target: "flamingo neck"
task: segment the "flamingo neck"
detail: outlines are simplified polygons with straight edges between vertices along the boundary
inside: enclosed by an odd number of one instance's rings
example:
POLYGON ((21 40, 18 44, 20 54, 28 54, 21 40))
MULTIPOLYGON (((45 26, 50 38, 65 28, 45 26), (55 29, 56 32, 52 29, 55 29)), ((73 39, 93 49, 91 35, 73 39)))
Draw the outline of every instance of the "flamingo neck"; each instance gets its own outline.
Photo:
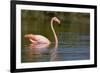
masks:
POLYGON ((51 19, 51 29, 52 29, 55 41, 55 45, 54 48, 57 48, 58 46, 58 39, 55 31, 53 25, 53 19, 51 19))

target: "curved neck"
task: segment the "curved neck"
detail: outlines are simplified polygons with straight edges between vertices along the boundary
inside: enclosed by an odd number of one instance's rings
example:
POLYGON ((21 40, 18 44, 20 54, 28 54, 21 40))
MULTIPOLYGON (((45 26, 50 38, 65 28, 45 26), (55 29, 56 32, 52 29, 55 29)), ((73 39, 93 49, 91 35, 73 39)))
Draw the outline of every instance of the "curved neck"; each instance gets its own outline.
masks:
POLYGON ((53 25, 53 19, 51 19, 51 29, 52 29, 55 41, 55 47, 53 48, 57 48, 58 46, 58 39, 55 31, 53 25))

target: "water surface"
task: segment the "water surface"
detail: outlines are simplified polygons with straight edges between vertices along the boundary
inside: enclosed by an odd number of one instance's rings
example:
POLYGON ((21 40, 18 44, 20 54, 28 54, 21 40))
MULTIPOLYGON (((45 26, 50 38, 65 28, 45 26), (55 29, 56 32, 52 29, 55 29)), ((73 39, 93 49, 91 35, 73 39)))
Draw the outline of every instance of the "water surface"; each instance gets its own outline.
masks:
POLYGON ((59 33, 57 34, 59 39, 58 38, 59 42, 58 47, 55 52, 53 46, 54 46, 54 42, 51 43, 51 47, 36 51, 32 49, 26 48, 25 47, 22 51, 22 57, 23 55, 22 60, 24 62, 44 62, 51 61, 51 59, 52 57, 54 61, 67 61, 71 60, 69 61, 74 60, 86 60, 90 59, 90 49, 89 38, 89 34, 85 34, 84 32, 84 34, 76 33, 59 33), (51 54, 55 53, 54 54, 54 55, 51 54), (56 54, 56 58, 55 56, 56 54))

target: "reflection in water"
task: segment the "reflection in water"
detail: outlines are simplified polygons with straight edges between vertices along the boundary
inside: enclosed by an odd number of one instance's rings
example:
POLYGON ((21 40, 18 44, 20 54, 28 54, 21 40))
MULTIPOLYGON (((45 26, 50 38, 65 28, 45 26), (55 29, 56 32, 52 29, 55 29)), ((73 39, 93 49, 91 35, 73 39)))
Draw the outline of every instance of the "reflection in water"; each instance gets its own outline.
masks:
POLYGON ((50 61, 58 61, 59 57, 58 59, 59 56, 58 55, 58 48, 54 49, 56 48, 53 48, 50 53, 51 54, 50 57, 50 61))
POLYGON ((43 56, 45 60, 45 56, 47 58, 46 54, 47 55, 49 54, 45 52, 49 51, 45 48, 46 49, 35 49, 25 48, 23 51, 23 57, 24 55, 23 60, 26 62, 36 62, 40 61, 40 58, 42 62, 43 58, 42 58, 43 56))
POLYGON ((90 59, 90 49, 89 38, 89 34, 85 34, 84 32, 84 34, 72 33, 58 33, 57 36, 58 34, 59 41, 59 45, 57 49, 51 48, 54 46, 54 42, 52 42, 50 47, 49 48, 39 49, 32 49, 26 48, 22 49, 22 62, 40 62, 55 61, 60 61, 75 60, 85 60, 90 59))

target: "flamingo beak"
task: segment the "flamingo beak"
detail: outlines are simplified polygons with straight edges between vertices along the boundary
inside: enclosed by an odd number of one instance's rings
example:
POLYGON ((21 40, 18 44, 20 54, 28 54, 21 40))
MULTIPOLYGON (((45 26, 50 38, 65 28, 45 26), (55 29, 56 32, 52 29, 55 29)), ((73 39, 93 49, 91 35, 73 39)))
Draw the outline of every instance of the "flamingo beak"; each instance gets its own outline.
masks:
POLYGON ((62 25, 59 23, 61 23, 59 19, 56 19, 56 21, 59 25, 60 26, 62 25))
POLYGON ((61 23, 59 19, 57 17, 55 21, 59 24, 59 28, 61 25, 60 23, 61 23))
POLYGON ((59 24, 60 24, 60 20, 57 18, 54 20, 59 24))
POLYGON ((57 20, 58 24, 60 24, 60 20, 57 20))

